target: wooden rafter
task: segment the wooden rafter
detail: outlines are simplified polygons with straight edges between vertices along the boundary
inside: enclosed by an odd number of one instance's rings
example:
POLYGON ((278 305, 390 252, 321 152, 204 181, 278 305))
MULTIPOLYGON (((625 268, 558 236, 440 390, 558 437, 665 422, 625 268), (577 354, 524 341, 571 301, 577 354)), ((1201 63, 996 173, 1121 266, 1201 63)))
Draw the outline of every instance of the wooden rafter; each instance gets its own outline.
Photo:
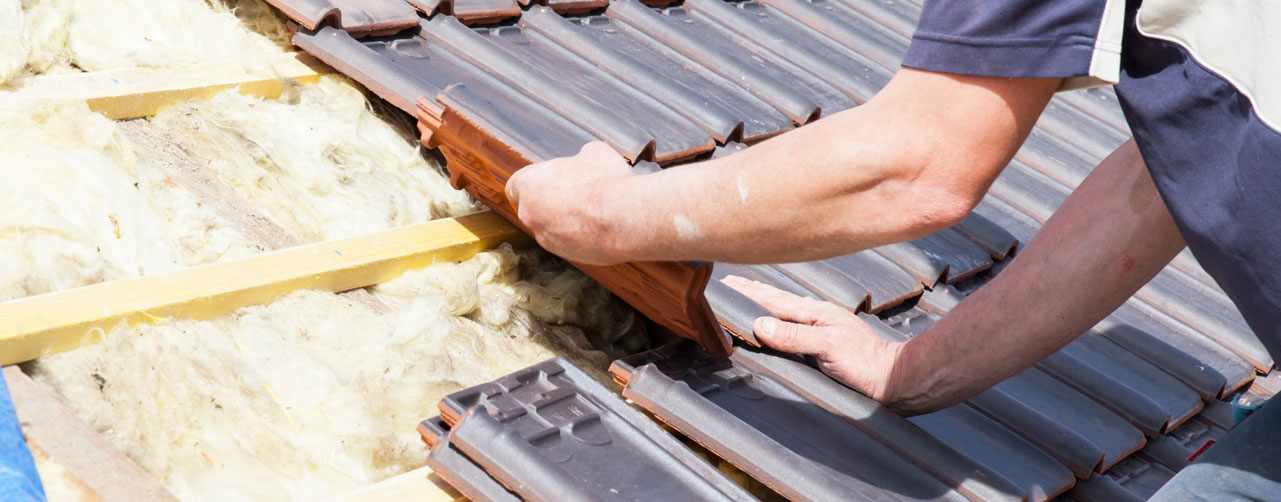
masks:
POLYGON ((166 107, 190 99, 207 99, 228 89, 237 89, 244 94, 267 98, 278 97, 287 87, 296 83, 312 83, 331 70, 312 56, 301 53, 285 53, 271 59, 258 68, 248 69, 243 64, 229 63, 160 69, 138 68, 20 78, 9 85, 15 92, 0 95, 0 100, 17 100, 24 103, 33 100, 48 100, 86 103, 90 109, 112 119, 124 119, 151 116, 166 107))
POLYGON ((406 271, 436 263, 460 261, 505 242, 524 245, 531 240, 494 213, 484 212, 456 218, 437 220, 346 239, 310 244, 225 262, 200 266, 165 274, 113 281, 0 303, 0 364, 8 365, 31 360, 45 354, 64 351, 98 339, 121 322, 132 324, 162 321, 172 318, 210 319, 245 306, 267 303, 294 290, 311 289, 340 292, 392 280, 406 271))
POLYGON ((46 459, 62 467, 70 485, 79 490, 82 500, 123 501, 177 501, 174 497, 126 456, 114 448, 90 426, 76 417, 64 403, 34 382, 16 366, 4 367, 4 375, 25 436, 36 459, 46 459))

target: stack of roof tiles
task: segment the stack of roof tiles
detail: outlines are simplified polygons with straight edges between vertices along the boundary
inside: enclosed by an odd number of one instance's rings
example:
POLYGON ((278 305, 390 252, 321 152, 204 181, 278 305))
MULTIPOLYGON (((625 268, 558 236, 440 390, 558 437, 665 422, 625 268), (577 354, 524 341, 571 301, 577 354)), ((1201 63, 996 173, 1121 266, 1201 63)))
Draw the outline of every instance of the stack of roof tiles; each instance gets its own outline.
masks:
MULTIPOLYGON (((1231 425, 1222 401, 1275 364, 1215 283, 1186 251, 1110 317, 1068 347, 973 399, 938 413, 902 420, 787 357, 732 346, 726 331, 750 340, 750 323, 761 307, 710 278, 734 273, 861 312, 889 338, 911 337, 999 271, 1101 159, 1128 137, 1128 130, 1110 89, 1062 93, 1052 101, 1025 144, 974 212, 957 226, 914 241, 809 263, 754 266, 642 262, 614 267, 580 267, 653 320, 700 344, 669 347, 618 362, 614 371, 627 396, 786 496, 802 501, 858 491, 873 499, 1052 497, 1075 485, 1069 496, 1083 501, 1146 494, 1184 464, 1187 455, 1231 425), (786 431, 804 416, 803 435, 786 431)), ((424 143, 444 151, 454 183, 511 220, 514 214, 501 190, 508 175, 530 162, 576 153, 585 142, 604 140, 644 172, 733 151, 867 100, 891 77, 906 50, 920 7, 914 0, 688 0, 678 3, 631 0, 546 0, 538 5, 501 0, 409 1, 274 0, 301 25, 293 41, 418 119, 424 143)))
POLYGON ((669 500, 748 501, 756 499, 654 423, 573 365, 559 358, 540 363, 497 380, 446 396, 439 405, 442 416, 421 421, 418 430, 431 449, 427 462, 437 474, 475 502, 533 500, 548 501, 611 500, 642 501, 669 500))

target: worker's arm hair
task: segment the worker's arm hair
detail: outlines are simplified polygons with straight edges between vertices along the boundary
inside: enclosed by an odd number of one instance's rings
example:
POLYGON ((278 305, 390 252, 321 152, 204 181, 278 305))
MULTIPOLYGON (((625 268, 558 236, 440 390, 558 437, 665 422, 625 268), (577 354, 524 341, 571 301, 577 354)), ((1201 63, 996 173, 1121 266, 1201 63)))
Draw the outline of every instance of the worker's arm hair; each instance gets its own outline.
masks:
POLYGON ((520 199, 520 216, 546 248, 564 256, 591 262, 703 259, 742 262, 775 262, 817 259, 914 238, 954 224, 971 210, 1016 151, 1059 84, 1059 79, 1017 79, 962 76, 903 69, 869 102, 768 140, 731 156, 667 169, 651 175, 591 177, 590 170, 620 172, 622 161, 602 145, 593 145, 577 157, 532 166, 511 179, 520 199), (577 173, 584 184, 567 188, 563 178, 577 173))
POLYGON ((901 411, 922 412, 938 409, 970 397, 1024 369, 1063 347, 1112 312, 1166 265, 1185 245, 1132 140, 1121 146, 1086 178, 1016 259, 996 279, 966 299, 934 325, 902 346, 886 379, 885 401, 901 411))
POLYGON ((763 305, 780 319, 760 318, 754 326, 757 339, 777 350, 814 355, 824 372, 900 412, 910 414, 929 412, 965 400, 1039 361, 1085 332, 1132 295, 1185 246, 1133 143, 1128 141, 1094 170, 1019 255, 994 280, 964 300, 939 321, 905 343, 887 343, 854 314, 828 303, 800 297, 757 283, 733 277, 725 281, 763 305))

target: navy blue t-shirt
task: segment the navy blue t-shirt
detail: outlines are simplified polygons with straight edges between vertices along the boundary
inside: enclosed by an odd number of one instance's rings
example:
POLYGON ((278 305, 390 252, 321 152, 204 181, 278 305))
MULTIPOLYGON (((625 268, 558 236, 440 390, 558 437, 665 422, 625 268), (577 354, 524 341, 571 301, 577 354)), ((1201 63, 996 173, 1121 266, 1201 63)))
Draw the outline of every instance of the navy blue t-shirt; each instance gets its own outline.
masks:
POLYGON ((1281 195, 1281 85, 1281 36, 1269 20, 1281 20, 1281 2, 1215 2, 1211 0, 1056 0, 927 0, 903 66, 933 71, 982 76, 1065 78, 1065 88, 1114 83, 1134 138, 1158 188, 1192 253, 1232 300, 1274 360, 1281 356, 1281 216, 1277 211, 1281 195))

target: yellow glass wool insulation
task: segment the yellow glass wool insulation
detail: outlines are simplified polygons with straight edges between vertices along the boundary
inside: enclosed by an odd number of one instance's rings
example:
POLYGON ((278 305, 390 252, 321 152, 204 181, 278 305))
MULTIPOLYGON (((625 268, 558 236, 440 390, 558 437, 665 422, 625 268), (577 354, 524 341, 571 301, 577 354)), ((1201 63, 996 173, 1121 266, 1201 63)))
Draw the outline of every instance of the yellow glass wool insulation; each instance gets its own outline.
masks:
POLYGON ((452 189, 441 169, 425 161, 418 143, 406 133, 414 128, 398 110, 380 116, 373 112, 364 94, 343 77, 327 76, 316 84, 293 87, 278 99, 264 100, 227 91, 208 101, 192 101, 151 119, 151 124, 171 137, 234 190, 295 236, 311 241, 347 237, 437 218, 462 215, 481 208, 462 192, 452 189), (404 121, 399 128, 389 125, 387 120, 404 121))
POLYGON ((25 66, 28 50, 26 38, 24 17, 19 0, 0 0, 0 86, 6 83, 13 77, 25 66))
POLYGON ((72 59, 67 43, 69 34, 68 27, 71 17, 71 6, 75 0, 22 0, 25 19, 25 36, 28 49, 25 70, 21 73, 27 76, 40 74, 74 72, 79 70, 72 66, 72 59))
POLYGON ((224 220, 197 204, 192 195, 174 185, 162 172, 141 160, 115 123, 89 111, 84 105, 29 103, 0 107, 0 192, 6 208, 0 212, 0 301, 105 281, 169 271, 226 258, 242 257, 261 251, 224 220))
POLYGON ((439 264, 373 288, 374 294, 394 308, 381 316, 338 295, 309 291, 297 292, 269 305, 246 308, 223 318, 207 322, 177 321, 165 325, 115 329, 102 343, 41 359, 31 370, 35 379, 59 393, 86 419, 182 500, 314 500, 341 494, 422 465, 427 451, 414 429, 417 421, 437 413, 436 404, 443 395, 557 355, 565 355, 603 380, 610 357, 593 349, 579 329, 545 324, 574 320, 596 326, 621 325, 619 318, 628 314, 610 302, 567 302, 550 284, 561 278, 587 285, 583 276, 533 250, 518 253, 505 246, 458 264, 439 264))
POLYGON ((260 0, 243 0, 232 2, 212 0, 22 0, 26 18, 26 40, 29 47, 25 71, 28 75, 74 71, 91 71, 136 67, 167 67, 204 64, 212 62, 239 62, 253 70, 273 55, 289 50, 288 33, 281 15, 268 7, 260 0))
MULTIPOLYGON (((420 465, 426 453, 413 426, 432 413, 440 396, 561 354, 604 381, 609 360, 648 342, 634 314, 579 272, 538 250, 513 251, 505 247, 457 264, 439 264, 370 289, 389 311, 380 314, 337 294, 303 291, 211 321, 176 320, 160 325, 116 328, 102 342, 38 360, 27 369, 164 485, 184 500, 313 500, 343 493, 420 465)), ((0 300, 252 254, 262 249, 201 206, 137 153, 112 123, 79 107, 32 104, 24 110, 0 110, 0 194, 10 210, 0 213, 0 300)), ((332 77, 267 102, 226 92, 208 103, 192 103, 153 118, 152 125, 294 236, 311 241, 362 234, 394 226, 472 212, 480 207, 449 185, 437 166, 423 159, 409 124, 389 124, 394 114, 376 114, 362 93, 341 78, 332 77)), ((27 75, 140 66, 173 66, 230 60, 252 65, 288 47, 282 18, 259 0, 23 0, 27 75)))
MULTIPOLYGON (((610 359, 647 343, 634 315, 590 279, 540 250, 513 251, 504 247, 464 262, 433 266, 371 289, 391 311, 380 315, 331 293, 300 292, 267 306, 250 308, 217 320, 114 329, 104 342, 40 359, 31 370, 36 377, 176 494, 188 499, 309 499, 348 491, 419 465, 425 452, 412 428, 445 394, 556 355, 565 355, 603 380, 610 359), (594 350, 590 341, 610 349, 611 357, 594 350)), ((0 112, 0 197, 12 204, 0 217, 0 292, 7 299, 106 280, 158 272, 258 252, 224 221, 209 215, 132 146, 113 123, 79 106, 39 104, 0 112)), ((318 233, 401 224, 378 201, 399 198, 408 203, 394 210, 419 220, 474 207, 463 194, 449 190, 443 176, 418 156, 416 146, 365 108, 363 97, 333 109, 336 119, 309 105, 302 92, 296 102, 227 101, 226 107, 274 109, 323 129, 325 120, 359 120, 363 129, 329 137, 348 160, 330 163, 323 176, 278 174, 283 180, 308 179, 313 189, 301 190, 301 204, 323 204, 359 215, 361 224, 318 226, 318 233), (392 174, 365 155, 402 170, 392 174), (325 183, 324 176, 346 177, 347 183, 325 183), (378 212, 361 213, 368 206, 382 207, 378 212)), ((289 138, 265 133, 257 152, 267 158, 326 147, 306 138, 303 148, 286 144, 289 138)), ((315 97, 360 95, 340 81, 315 97)), ((166 129, 189 147, 200 130, 166 129)), ((300 171, 311 158, 299 154, 291 165, 300 171)), ((298 218, 316 217, 294 207, 298 218)))

